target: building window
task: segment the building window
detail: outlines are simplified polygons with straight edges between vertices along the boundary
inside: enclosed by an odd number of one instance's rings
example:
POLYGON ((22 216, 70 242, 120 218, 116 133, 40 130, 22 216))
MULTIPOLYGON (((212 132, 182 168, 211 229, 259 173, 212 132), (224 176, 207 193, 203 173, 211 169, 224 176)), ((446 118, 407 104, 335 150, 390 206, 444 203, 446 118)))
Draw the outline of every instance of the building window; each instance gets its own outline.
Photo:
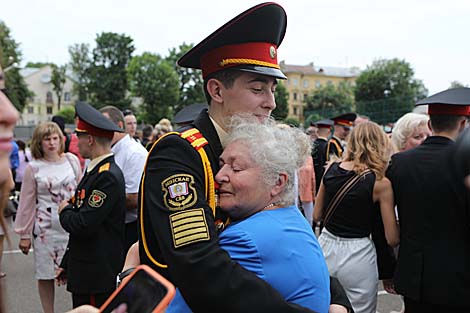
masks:
POLYGON ((293 109, 293 115, 298 115, 298 109, 299 108, 295 107, 293 109))
POLYGON ((293 100, 296 101, 297 99, 297 93, 293 93, 293 100))
POLYGON ((306 93, 304 93, 303 98, 304 101, 306 101, 308 97, 308 94, 306 93))
POLYGON ((53 108, 51 106, 47 106, 46 109, 46 113, 49 114, 53 114, 53 108))
POLYGON ((309 83, 308 80, 304 79, 306 80, 303 80, 303 86, 304 88, 308 88, 309 83))
POLYGON ((297 86, 298 84, 298 80, 295 78, 292 80, 293 86, 297 86))
POLYGON ((333 85, 333 82, 330 80, 329 79, 327 83, 329 86, 333 85))
POLYGON ((64 95, 64 102, 70 102, 71 100, 71 93, 69 92, 65 92, 64 95))
POLYGON ((27 113, 32 114, 34 113, 34 107, 32 106, 28 106, 27 109, 27 113))
POLYGON ((316 88, 320 88, 321 87, 321 83, 320 80, 316 80, 315 84, 316 88))
POLYGON ((50 91, 48 91, 46 95, 46 103, 48 104, 52 104, 53 102, 52 92, 50 91))

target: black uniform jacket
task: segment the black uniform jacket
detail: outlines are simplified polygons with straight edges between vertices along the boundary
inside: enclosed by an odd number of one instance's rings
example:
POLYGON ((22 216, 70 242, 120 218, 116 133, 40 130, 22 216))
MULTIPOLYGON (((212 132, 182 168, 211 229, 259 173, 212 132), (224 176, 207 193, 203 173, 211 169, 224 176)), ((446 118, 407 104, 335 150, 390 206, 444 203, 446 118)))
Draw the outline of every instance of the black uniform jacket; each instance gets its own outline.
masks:
POLYGON ((458 306, 470 306, 470 235, 468 222, 469 198, 460 175, 455 172, 455 166, 451 163, 453 142, 448 138, 432 135, 416 148, 394 155, 387 174, 392 184, 397 205, 400 225, 400 244, 395 283, 396 288, 399 293, 414 300, 434 304, 458 306))
POLYGON ((316 181, 316 192, 318 192, 321 182, 324 173, 327 160, 327 147, 328 141, 324 138, 317 138, 313 144, 312 152, 312 156, 314 164, 314 169, 316 181))
MULTIPOLYGON (((205 198, 205 178, 200 156, 187 140, 175 134, 165 137, 152 148, 149 154, 141 185, 139 220, 140 259, 142 263, 151 266, 175 284, 181 291, 185 299, 194 312, 309 312, 308 310, 289 305, 283 299, 270 285, 231 260, 229 255, 220 248, 213 214, 205 198)), ((193 124, 210 143, 204 147, 210 161, 213 175, 217 173, 219 166, 219 157, 222 151, 222 147, 215 129, 206 111, 203 111, 193 124)))
POLYGON ((96 165, 91 172, 85 174, 78 186, 71 204, 65 207, 60 215, 60 221, 63 228, 70 234, 69 239, 68 250, 61 265, 67 272, 67 290, 77 294, 92 294, 113 291, 115 287, 117 274, 121 271, 124 261, 125 254, 124 247, 125 191, 124 177, 119 167, 115 164, 114 155, 106 158, 96 165))
POLYGON ((334 136, 330 138, 329 142, 328 140, 327 151, 327 160, 331 160, 332 156, 334 155, 339 158, 341 158, 343 154, 344 150, 344 148, 342 144, 340 139, 334 136))

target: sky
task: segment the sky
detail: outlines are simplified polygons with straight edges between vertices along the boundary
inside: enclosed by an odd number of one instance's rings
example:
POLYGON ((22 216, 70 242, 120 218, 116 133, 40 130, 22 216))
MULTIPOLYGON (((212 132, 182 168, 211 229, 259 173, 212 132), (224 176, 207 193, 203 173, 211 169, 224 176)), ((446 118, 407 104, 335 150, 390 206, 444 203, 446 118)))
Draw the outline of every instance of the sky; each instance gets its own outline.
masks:
MULTIPOLYGON (((306 65, 312 62, 317 66, 358 67, 363 70, 375 60, 397 58, 406 60, 415 71, 415 78, 420 79, 431 94, 447 89, 453 80, 470 86, 470 0, 278 0, 287 12, 287 32, 278 52, 278 61, 285 60, 286 64, 306 65)), ((28 62, 52 62, 60 65, 69 62, 68 47, 76 43, 89 43, 93 48, 96 35, 102 32, 124 33, 134 39, 135 55, 150 51, 166 57, 169 49, 177 47, 183 42, 196 44, 230 19, 259 2, 250 0, 152 0, 4 0, 1 5, 0 18, 10 28, 12 37, 20 44, 24 65, 28 62)))

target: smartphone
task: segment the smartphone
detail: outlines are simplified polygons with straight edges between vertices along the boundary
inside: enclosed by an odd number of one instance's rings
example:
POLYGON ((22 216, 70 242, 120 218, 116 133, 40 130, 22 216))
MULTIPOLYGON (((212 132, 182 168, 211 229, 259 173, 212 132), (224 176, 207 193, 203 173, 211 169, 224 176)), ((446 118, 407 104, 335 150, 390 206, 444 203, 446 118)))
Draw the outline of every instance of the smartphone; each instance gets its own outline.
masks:
POLYGON ((169 305, 175 294, 175 288, 170 282, 146 265, 139 265, 120 285, 101 307, 99 312, 104 313, 110 313, 122 303, 127 303, 127 313, 155 313, 164 312, 165 308, 169 305))

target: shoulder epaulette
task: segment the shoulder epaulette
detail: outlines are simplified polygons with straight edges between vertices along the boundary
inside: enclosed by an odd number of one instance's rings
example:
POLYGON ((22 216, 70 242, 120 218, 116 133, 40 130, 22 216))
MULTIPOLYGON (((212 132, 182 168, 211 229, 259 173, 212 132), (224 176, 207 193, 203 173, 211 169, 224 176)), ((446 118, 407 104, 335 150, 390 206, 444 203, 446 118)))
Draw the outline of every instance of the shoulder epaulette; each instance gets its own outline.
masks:
POLYGON ((203 137, 199 130, 195 128, 192 128, 187 130, 180 133, 181 138, 183 138, 187 140, 196 150, 198 150, 208 144, 207 140, 203 137))
POLYGON ((100 173, 105 171, 109 171, 110 165, 110 163, 108 162, 101 166, 100 167, 98 171, 100 173))

